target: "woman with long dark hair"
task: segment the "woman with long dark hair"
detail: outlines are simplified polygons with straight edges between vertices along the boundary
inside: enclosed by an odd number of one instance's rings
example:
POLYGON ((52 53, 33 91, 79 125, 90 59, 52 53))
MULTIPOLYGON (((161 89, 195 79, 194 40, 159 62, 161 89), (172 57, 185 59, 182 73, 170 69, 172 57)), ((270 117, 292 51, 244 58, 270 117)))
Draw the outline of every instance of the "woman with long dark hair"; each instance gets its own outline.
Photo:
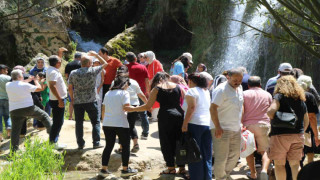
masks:
MULTIPOLYGON (((184 114, 182 109, 180 105, 180 98, 184 95, 184 90, 180 88, 177 84, 168 81, 170 77, 166 72, 158 72, 154 77, 151 86, 151 92, 147 103, 141 106, 137 107, 128 106, 124 107, 125 110, 130 112, 137 111, 144 111, 149 110, 157 100, 160 104, 160 108, 158 116, 158 123, 160 144, 162 153, 167 166, 167 169, 161 172, 160 174, 176 174, 175 163, 175 159, 176 141, 180 138, 181 134, 181 129, 183 121, 184 114)), ((184 164, 178 164, 179 168, 179 173, 183 174, 185 173, 184 164)))

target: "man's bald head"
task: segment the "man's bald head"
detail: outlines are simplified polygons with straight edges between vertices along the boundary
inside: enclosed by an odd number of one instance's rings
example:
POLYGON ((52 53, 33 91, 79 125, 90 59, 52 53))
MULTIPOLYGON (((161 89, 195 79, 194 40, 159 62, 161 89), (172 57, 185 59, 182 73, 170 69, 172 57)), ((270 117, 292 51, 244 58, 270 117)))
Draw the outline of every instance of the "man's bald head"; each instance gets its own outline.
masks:
POLYGON ((93 60, 91 56, 85 55, 84 54, 81 58, 81 67, 91 67, 92 65, 93 60))
POLYGON ((261 87, 261 78, 258 76, 250 76, 250 78, 248 80, 248 86, 251 87, 261 87))

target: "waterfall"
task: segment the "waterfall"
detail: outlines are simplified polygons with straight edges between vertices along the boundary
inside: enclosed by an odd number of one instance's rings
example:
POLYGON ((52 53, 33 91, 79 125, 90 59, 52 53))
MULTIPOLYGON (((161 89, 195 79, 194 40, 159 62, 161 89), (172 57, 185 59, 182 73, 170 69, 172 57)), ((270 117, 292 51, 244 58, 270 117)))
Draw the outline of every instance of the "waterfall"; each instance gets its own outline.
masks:
MULTIPOLYGON (((237 67, 242 66, 246 67, 250 75, 254 70, 255 64, 259 57, 259 43, 262 36, 261 33, 239 22, 230 20, 230 22, 227 27, 228 31, 228 37, 226 38, 227 46, 222 55, 220 60, 214 64, 214 74, 218 74, 222 73, 222 71, 237 67)), ((251 10, 252 7, 248 7, 246 3, 241 4, 235 5, 231 17, 232 19, 245 22, 250 25, 261 30, 265 30, 265 26, 268 19, 264 14, 267 10, 263 5, 259 9, 255 9, 249 17, 247 14, 248 8, 251 10)))
POLYGON ((91 50, 98 52, 103 46, 101 44, 97 43, 92 40, 88 41, 83 40, 81 36, 79 34, 72 30, 69 30, 69 34, 72 40, 77 43, 77 50, 85 52, 87 52, 91 50))

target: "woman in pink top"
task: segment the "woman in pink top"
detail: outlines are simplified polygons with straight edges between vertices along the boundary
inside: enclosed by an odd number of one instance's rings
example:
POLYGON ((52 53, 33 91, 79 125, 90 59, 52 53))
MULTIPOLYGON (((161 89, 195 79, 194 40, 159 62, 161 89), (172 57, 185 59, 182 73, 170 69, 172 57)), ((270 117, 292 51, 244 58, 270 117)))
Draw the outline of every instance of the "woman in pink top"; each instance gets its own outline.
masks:
MULTIPOLYGON (((185 92, 187 92, 189 88, 185 81, 181 76, 177 75, 173 75, 170 77, 170 81, 179 85, 179 87, 185 90, 185 92)), ((181 98, 180 101, 180 105, 182 106, 184 101, 183 100, 185 99, 181 98)))

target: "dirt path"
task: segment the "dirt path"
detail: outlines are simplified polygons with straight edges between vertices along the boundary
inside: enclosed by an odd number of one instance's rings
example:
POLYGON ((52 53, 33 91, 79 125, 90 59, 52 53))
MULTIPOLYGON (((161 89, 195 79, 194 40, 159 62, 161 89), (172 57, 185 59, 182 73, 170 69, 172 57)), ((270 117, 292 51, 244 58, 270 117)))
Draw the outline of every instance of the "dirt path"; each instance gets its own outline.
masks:
MULTIPOLYGON (((59 142, 67 144, 66 154, 65 158, 67 171, 66 179, 95 179, 97 171, 101 166, 101 156, 104 148, 96 149, 92 149, 91 123, 87 121, 84 122, 84 138, 86 142, 86 147, 82 150, 77 150, 77 146, 75 132, 75 121, 65 120, 62 130, 60 134, 59 142)), ((165 176, 159 177, 159 172, 165 168, 165 165, 162 154, 160 150, 157 122, 152 122, 150 125, 150 134, 148 140, 139 140, 140 149, 139 153, 131 154, 130 159, 130 166, 145 173, 134 179, 182 179, 181 177, 165 176)), ((247 169, 245 159, 241 159, 241 163, 239 163, 232 173, 232 178, 236 180, 241 180, 248 179, 245 174, 249 170, 247 169)), ((119 176, 121 167, 121 155, 116 154, 113 152, 110 159, 109 168, 117 176, 119 176)), ((31 126, 28 130, 28 134, 34 137, 37 136, 47 141, 48 137, 45 131, 34 130, 31 126)), ((9 140, 5 140, 1 146, 1 150, 4 150, 3 154, 7 154, 9 151, 9 140)), ((141 134, 142 130, 139 122, 137 122, 136 127, 139 135, 141 134)), ((101 130, 101 145, 105 145, 104 133, 101 130)), ((119 144, 116 144, 114 149, 118 148, 119 144)), ((21 148, 24 148, 21 143, 21 148)), ((131 142, 131 147, 133 146, 131 142)))

